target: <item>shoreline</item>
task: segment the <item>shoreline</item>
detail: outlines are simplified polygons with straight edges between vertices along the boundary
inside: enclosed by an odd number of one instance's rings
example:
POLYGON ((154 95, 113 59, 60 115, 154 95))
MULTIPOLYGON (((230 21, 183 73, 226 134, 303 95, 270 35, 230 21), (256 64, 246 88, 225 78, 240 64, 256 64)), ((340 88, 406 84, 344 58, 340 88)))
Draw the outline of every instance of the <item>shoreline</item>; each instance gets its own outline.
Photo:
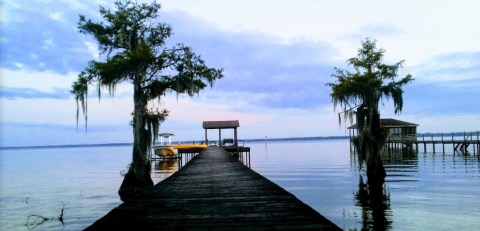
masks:
MULTIPOLYGON (((26 149, 37 149, 60 148, 71 148, 94 147, 103 147, 122 146, 126 146, 133 145, 133 143, 105 143, 103 144, 78 144, 56 145, 42 145, 24 146, 20 146, 0 147, 0 150, 5 150, 26 149)), ((246 143, 252 143, 265 142, 265 141, 269 142, 300 141, 326 140, 330 140, 347 139, 350 137, 346 136, 327 136, 325 137, 300 137, 278 138, 270 138, 264 139, 266 138, 256 139, 241 139, 246 143)), ((178 143, 192 143, 192 141, 181 141, 178 143)), ((195 141, 193 142, 198 143, 202 141, 195 141)))
MULTIPOLYGON (((42 145, 22 146, 18 146, 0 147, 0 150, 30 149, 37 149, 60 148, 72 148, 95 147, 105 147, 122 146, 126 146, 133 145, 133 143, 99 143, 95 144, 76 144, 54 145, 42 145)), ((273 138, 264 138, 244 139, 238 140, 246 143, 271 142, 279 142, 302 141, 306 141, 329 140, 336 140, 349 139, 349 136, 314 136, 312 137, 295 137, 273 138)), ((425 136, 428 137, 439 137, 443 135, 463 136, 466 133, 476 133, 480 132, 480 131, 475 131, 473 132, 453 132, 449 133, 433 132, 417 133, 417 137, 425 136)), ((192 143, 192 141, 195 143, 201 143, 201 140, 196 140, 188 141, 180 141, 177 143, 181 144, 192 143)))

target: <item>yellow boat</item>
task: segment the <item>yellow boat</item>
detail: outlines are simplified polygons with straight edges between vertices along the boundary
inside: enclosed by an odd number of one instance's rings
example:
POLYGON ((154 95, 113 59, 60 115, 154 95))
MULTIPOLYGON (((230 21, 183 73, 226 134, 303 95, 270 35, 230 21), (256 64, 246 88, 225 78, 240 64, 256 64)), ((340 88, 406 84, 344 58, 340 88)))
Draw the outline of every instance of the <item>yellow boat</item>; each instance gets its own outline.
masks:
POLYGON ((189 151, 201 149, 206 149, 208 145, 202 144, 177 144, 179 145, 171 146, 172 145, 158 146, 154 147, 155 154, 158 156, 163 157, 173 156, 178 155, 179 152, 185 151, 189 151))
POLYGON ((180 150, 184 150, 201 149, 206 149, 207 147, 207 145, 205 144, 179 144, 177 145, 172 147, 172 149, 180 150))
MULTIPOLYGON (((177 155, 176 154, 173 148, 173 146, 156 146, 152 148, 154 148, 154 151, 155 155, 162 157, 173 156, 177 155)), ((178 152, 177 153, 178 155, 178 152)))
POLYGON ((203 149, 207 148, 207 145, 203 144, 185 144, 171 145, 171 137, 175 135, 171 133, 161 133, 159 134, 160 138, 160 146, 156 146, 152 147, 154 151, 154 154, 161 157, 173 157, 177 156, 180 152, 186 152, 190 151, 203 149), (164 142, 165 140, 163 139, 168 139, 168 142, 164 142))

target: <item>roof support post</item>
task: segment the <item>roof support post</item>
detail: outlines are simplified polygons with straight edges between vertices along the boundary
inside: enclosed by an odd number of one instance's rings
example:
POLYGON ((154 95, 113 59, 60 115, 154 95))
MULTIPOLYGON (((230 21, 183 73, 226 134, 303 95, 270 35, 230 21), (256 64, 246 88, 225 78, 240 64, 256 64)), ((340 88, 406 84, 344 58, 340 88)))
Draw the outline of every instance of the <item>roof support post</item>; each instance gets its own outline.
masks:
POLYGON ((209 129, 204 129, 205 131, 205 142, 208 148, 209 145, 208 138, 207 130, 209 129))
POLYGON ((234 143, 237 149, 237 154, 241 154, 239 152, 239 148, 237 134, 237 129, 235 126, 234 131, 234 142, 236 143, 234 143))
POLYGON ((219 135, 219 141, 218 146, 222 146, 221 139, 221 129, 220 128, 218 129, 219 135))

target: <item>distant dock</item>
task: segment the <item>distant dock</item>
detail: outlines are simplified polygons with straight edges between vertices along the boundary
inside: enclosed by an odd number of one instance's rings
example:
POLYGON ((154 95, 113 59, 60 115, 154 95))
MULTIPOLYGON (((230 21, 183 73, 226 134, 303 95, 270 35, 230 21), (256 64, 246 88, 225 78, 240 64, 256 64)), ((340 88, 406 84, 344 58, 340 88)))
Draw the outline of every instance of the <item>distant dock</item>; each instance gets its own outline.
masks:
POLYGON ((387 146, 394 149, 403 148, 404 146, 413 147, 414 144, 417 151, 419 150, 419 146, 423 146, 423 152, 427 152, 428 148, 434 153, 438 152, 440 148, 441 152, 445 152, 445 145, 452 145, 452 150, 454 151, 471 152, 475 155, 480 153, 480 132, 464 132, 461 137, 453 133, 449 134, 442 133, 438 134, 428 134, 426 137, 424 133, 420 136, 416 136, 412 139, 408 137, 401 137, 398 139, 387 140, 387 146))
POLYGON ((131 201, 124 203, 113 210, 85 230, 342 230, 316 211, 299 200, 293 195, 241 163, 236 155, 231 154, 220 147, 209 147, 197 155, 180 170, 131 201))

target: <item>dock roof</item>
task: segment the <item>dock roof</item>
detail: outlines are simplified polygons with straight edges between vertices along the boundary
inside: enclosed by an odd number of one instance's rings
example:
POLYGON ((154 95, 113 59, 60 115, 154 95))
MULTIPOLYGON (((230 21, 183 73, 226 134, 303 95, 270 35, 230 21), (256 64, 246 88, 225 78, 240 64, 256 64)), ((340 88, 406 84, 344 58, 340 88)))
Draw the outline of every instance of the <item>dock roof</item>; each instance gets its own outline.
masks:
MULTIPOLYGON (((390 118, 385 118, 387 119, 380 119, 381 128, 382 127, 390 128, 397 127, 416 127, 420 125, 404 121, 394 119, 390 118)), ((346 129, 357 129, 357 125, 355 124, 351 126, 346 129)))
POLYGON ((230 121, 203 121, 203 128, 206 129, 215 129, 232 128, 237 128, 240 126, 238 120, 232 120, 230 121))

